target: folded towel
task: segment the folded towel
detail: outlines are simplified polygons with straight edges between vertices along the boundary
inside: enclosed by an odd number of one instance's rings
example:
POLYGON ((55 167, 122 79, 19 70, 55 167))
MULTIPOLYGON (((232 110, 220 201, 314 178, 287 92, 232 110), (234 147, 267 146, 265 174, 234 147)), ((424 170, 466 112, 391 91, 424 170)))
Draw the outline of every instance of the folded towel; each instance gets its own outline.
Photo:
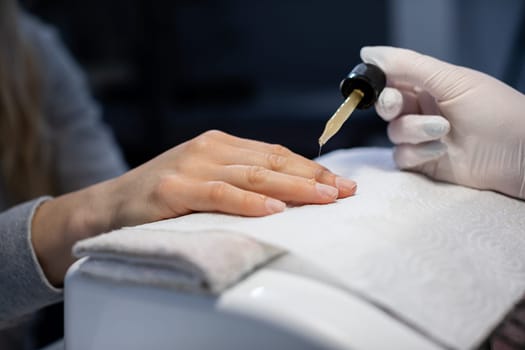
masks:
POLYGON ((80 268, 80 272, 121 282, 129 282, 174 288, 187 291, 217 294, 225 289, 259 266, 284 253, 284 251, 271 245, 259 242, 247 236, 231 232, 227 233, 215 230, 204 230, 190 233, 178 230, 160 229, 151 230, 146 227, 140 228, 125 228, 79 242, 73 248, 74 255, 78 257, 90 257, 80 268))

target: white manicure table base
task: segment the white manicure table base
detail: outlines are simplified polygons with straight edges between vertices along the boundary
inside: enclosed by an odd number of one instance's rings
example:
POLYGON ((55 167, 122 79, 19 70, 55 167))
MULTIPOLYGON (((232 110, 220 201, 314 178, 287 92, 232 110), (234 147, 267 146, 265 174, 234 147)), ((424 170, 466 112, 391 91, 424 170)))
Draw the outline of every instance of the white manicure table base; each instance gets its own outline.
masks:
POLYGON ((321 279, 305 275, 303 266, 301 273, 294 273, 293 268, 282 268, 292 257, 285 257, 255 272, 218 297, 187 293, 150 286, 123 284, 88 276, 78 271, 78 267, 85 259, 78 261, 69 271, 66 279, 65 300, 65 342, 67 350, 142 349, 290 349, 402 349, 435 350, 439 347, 377 308, 349 292, 321 279))

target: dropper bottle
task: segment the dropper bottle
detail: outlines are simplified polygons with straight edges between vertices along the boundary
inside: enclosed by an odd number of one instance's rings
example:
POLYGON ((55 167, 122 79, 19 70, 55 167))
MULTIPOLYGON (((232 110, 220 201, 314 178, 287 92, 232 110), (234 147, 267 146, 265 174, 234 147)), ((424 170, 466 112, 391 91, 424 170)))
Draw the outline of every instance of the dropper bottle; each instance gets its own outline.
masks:
POLYGON ((333 115, 328 121, 322 134, 319 140, 320 153, 322 146, 333 136, 339 131, 345 121, 349 118, 351 114, 356 108, 361 109, 367 109, 375 103, 386 84, 386 77, 383 71, 378 67, 372 64, 366 63, 360 63, 352 69, 350 73, 340 82, 340 90, 345 100, 333 115))

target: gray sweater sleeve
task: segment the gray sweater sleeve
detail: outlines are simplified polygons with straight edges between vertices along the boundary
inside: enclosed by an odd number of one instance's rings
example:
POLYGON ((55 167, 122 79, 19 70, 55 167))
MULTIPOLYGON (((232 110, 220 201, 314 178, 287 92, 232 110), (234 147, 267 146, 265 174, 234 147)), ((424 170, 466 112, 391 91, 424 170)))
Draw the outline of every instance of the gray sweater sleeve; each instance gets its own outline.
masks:
POLYGON ((31 221, 35 210, 47 197, 44 197, 16 206, 0 214, 0 279, 1 283, 0 292, 0 328, 7 326, 13 321, 42 307, 61 300, 62 292, 49 284, 37 260, 31 244, 31 221))
MULTIPOLYGON (((53 157, 56 169, 59 191, 65 193, 120 175, 127 169, 109 130, 102 122, 99 109, 90 96, 84 76, 64 49, 54 31, 28 15, 22 15, 22 29, 33 49, 41 68, 44 97, 44 117, 48 127, 48 136, 53 148, 53 157)), ((42 197, 22 204, 0 213, 0 329, 22 316, 61 299, 62 291, 51 286, 45 277, 35 255, 31 242, 31 224, 34 212, 40 203, 49 197, 42 197)))

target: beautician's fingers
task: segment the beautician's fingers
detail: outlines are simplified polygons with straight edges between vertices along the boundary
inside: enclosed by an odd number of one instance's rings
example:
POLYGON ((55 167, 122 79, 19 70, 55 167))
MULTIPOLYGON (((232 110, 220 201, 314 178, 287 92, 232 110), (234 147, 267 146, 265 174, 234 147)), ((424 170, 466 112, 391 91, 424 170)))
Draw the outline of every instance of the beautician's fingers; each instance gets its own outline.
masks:
POLYGON ((379 97, 375 104, 375 108, 378 115, 382 117, 385 121, 389 121, 397 117, 401 112, 403 105, 403 98, 400 91, 394 88, 385 87, 379 96, 379 97))
POLYGON ((423 55, 412 50, 381 46, 374 47, 362 47, 360 54, 363 62, 375 64, 383 70, 387 77, 387 86, 395 86, 401 84, 409 84, 413 86, 418 86, 422 89, 427 91, 433 96, 439 100, 450 100, 465 93, 471 86, 467 77, 466 69, 462 72, 458 71, 458 67, 448 63, 429 56, 423 55), (456 79, 463 76, 463 80, 456 79))
POLYGON ((175 217, 199 211, 212 211, 245 216, 264 216, 283 211, 287 205, 284 202, 261 194, 244 190, 222 181, 208 181, 204 182, 175 176, 171 176, 163 179, 162 192, 165 204, 168 209, 168 215, 165 217, 175 217))
POLYGON ((396 89, 396 88, 387 87, 382 91, 375 105, 376 111, 385 121, 390 121, 403 114, 420 114, 421 112, 419 106, 417 94, 413 91, 396 89))
MULTIPOLYGON (((221 180, 240 188, 259 193, 287 202, 306 203, 314 203, 321 204, 333 202, 338 198, 339 192, 337 188, 302 177, 289 175, 269 170, 263 167, 257 166, 232 165, 221 169, 221 180)), ((354 185, 344 196, 349 196, 355 192, 355 182, 354 185)))
POLYGON ((409 170, 422 165, 432 160, 439 158, 445 154, 447 150, 447 146, 445 144, 438 141, 433 141, 416 145, 406 144, 402 144, 395 147, 394 152, 394 158, 395 162, 400 169, 407 169, 409 170))
POLYGON ((387 132, 390 139, 394 144, 402 144, 406 143, 411 144, 417 144, 430 141, 438 140, 447 134, 450 129, 450 124, 444 117, 437 115, 427 115, 407 114, 409 115, 404 115, 390 122, 387 129, 387 132))

